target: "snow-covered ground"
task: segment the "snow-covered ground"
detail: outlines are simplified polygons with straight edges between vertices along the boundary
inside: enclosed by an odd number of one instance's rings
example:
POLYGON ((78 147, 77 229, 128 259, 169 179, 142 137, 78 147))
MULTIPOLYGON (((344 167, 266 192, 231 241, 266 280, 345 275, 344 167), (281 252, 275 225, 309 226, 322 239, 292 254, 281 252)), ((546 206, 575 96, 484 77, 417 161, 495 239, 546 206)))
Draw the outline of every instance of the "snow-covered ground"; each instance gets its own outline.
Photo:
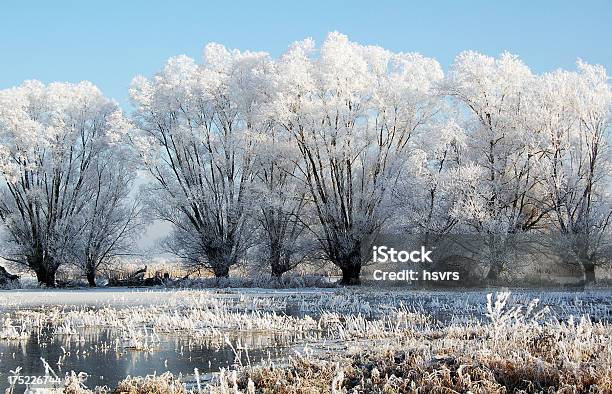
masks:
MULTIPOLYGON (((216 303, 232 304, 235 309, 266 311, 278 311, 286 308, 289 314, 318 314, 322 312, 357 313, 375 317, 383 315, 390 310, 400 307, 423 313, 432 313, 440 315, 476 317, 485 312, 486 295, 497 289, 472 290, 436 290, 388 289, 384 290, 367 287, 355 288, 309 288, 287 289, 237 288, 186 289, 148 288, 42 289, 0 290, 0 312, 18 309, 38 309, 46 307, 58 307, 67 308, 84 307, 93 308, 108 307, 113 308, 162 306, 169 310, 197 305, 216 303)), ((612 289, 594 289, 582 291, 536 290, 532 289, 510 289, 515 302, 525 304, 537 298, 561 317, 587 315, 595 319, 612 320, 612 289)))
MULTIPOLYGON (((354 288, 257 289, 253 288, 196 289, 130 288, 8 290, 0 292, 0 388, 5 387, 8 376, 17 370, 22 374, 44 374, 46 361, 59 376, 71 371, 88 373, 88 386, 108 385, 114 387, 127 375, 143 375, 168 371, 176 375, 181 373, 194 388, 195 368, 202 374, 239 369, 248 376, 259 366, 294 364, 296 354, 313 362, 353 362, 367 353, 376 358, 381 350, 396 352, 411 349, 430 349, 419 356, 424 361, 445 354, 458 357, 469 348, 471 354, 510 356, 548 335, 565 346, 559 350, 566 360, 581 359, 580 352, 596 352, 602 366, 609 365, 612 355, 598 350, 611 341, 612 291, 603 289, 574 292, 513 289, 512 294, 490 290, 431 291, 398 289, 385 290, 364 287, 354 288), (577 341, 586 341, 588 349, 578 348, 577 341)), ((234 376, 237 385, 249 383, 234 376)), ((329 379, 339 379, 331 369, 329 379)), ((228 376, 220 375, 227 385, 228 376)), ((528 357, 537 357, 535 349, 528 357)), ((215 379, 213 386, 223 382, 215 379)), ((598 364, 590 367, 598 371, 598 364)))
POLYGON ((329 289, 290 289, 286 290, 245 288, 239 289, 182 290, 161 288, 100 288, 90 289, 25 289, 0 291, 0 310, 10 308, 22 308, 48 306, 103 306, 108 305, 116 307, 144 305, 181 305, 189 301, 195 296, 214 296, 219 298, 232 297, 237 297, 241 295, 278 296, 300 294, 326 294, 334 291, 329 289))

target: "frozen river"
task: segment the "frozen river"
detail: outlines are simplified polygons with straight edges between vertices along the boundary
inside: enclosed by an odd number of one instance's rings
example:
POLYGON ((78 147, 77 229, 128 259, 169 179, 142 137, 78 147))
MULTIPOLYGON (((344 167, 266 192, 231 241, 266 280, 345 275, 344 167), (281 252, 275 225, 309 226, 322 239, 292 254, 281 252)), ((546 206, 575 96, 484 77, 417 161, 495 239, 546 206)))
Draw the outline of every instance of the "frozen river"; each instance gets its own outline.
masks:
MULTIPOLYGON (((372 322, 381 321, 380 327, 392 326, 386 316, 404 314, 416 328, 419 324, 444 325, 482 320, 485 314, 486 291, 380 291, 372 289, 292 289, 288 290, 244 289, 173 290, 163 289, 116 289, 48 290, 33 289, 0 291, 0 389, 9 388, 11 376, 63 376, 70 371, 87 373, 87 387, 103 386, 114 387, 127 376, 143 376, 171 371, 189 381, 197 368, 203 382, 222 368, 270 362, 283 363, 286 358, 305 346, 323 349, 331 342, 334 347, 346 340, 348 329, 372 322)), ((589 315, 593 321, 612 322, 612 292, 605 290, 566 292, 513 290, 513 306, 525 306, 535 298, 540 299, 538 308, 548 308, 553 319, 562 320, 575 316, 589 315)), ((23 392, 25 386, 16 385, 13 392, 23 392)))

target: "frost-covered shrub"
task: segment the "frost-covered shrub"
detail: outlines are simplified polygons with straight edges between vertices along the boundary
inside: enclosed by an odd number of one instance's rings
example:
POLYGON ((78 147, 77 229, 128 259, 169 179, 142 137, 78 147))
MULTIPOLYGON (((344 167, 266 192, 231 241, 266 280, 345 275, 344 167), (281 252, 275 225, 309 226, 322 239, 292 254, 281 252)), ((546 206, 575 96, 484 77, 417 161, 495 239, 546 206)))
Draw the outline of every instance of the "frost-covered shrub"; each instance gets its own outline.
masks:
POLYGON ((117 387, 114 391, 116 393, 135 394, 146 393, 167 393, 178 394, 187 393, 187 391, 181 380, 180 376, 176 378, 171 372, 167 372, 160 375, 151 375, 144 377, 128 377, 119 383, 117 387))
POLYGON ((279 288, 305 288, 309 287, 326 288, 336 287, 336 283, 327 276, 319 275, 291 275, 287 274, 280 278, 270 277, 270 275, 265 274, 246 277, 206 278, 188 278, 167 282, 167 287, 182 288, 266 288, 272 289, 279 288))

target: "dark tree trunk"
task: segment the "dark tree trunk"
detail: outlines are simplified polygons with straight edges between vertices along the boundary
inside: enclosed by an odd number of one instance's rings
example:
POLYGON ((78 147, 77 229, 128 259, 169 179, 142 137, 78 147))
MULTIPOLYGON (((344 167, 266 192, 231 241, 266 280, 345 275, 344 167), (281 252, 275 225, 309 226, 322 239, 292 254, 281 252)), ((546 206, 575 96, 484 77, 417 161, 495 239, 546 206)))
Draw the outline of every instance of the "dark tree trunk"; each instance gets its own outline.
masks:
POLYGON ((351 265, 340 267, 342 272, 342 278, 340 282, 341 285, 360 285, 360 277, 361 265, 360 264, 356 265, 351 265))
POLYGON ((360 246, 358 243, 348 255, 344 255, 336 264, 342 271, 342 279, 340 282, 341 285, 360 285, 361 259, 361 253, 360 246))
POLYGON ((490 285, 496 284, 498 282, 500 275, 501 274, 503 270, 503 266, 501 263, 497 262, 492 262, 486 277, 486 283, 490 285))
POLYGON ((283 274, 286 270, 282 263, 281 258, 280 246, 277 242, 273 242, 270 246, 270 253, 269 258, 271 270, 271 274, 273 278, 277 278, 277 279, 281 278, 283 274))
POLYGON ((35 270, 38 282, 47 286, 48 287, 56 287, 55 275, 56 277, 56 269, 43 267, 40 266, 35 270))
POLYGON ((98 286, 96 284, 95 278, 96 280, 96 275, 95 271, 88 271, 86 275, 88 283, 90 287, 94 287, 98 286))
POLYGON ((582 262, 582 267, 584 271, 584 283, 588 285, 588 284, 592 284, 596 282, 595 266, 596 265, 591 262, 582 262))
POLYGON ((214 276, 217 278, 225 278, 229 277, 229 266, 225 265, 221 265, 223 266, 214 266, 213 269, 214 276))
POLYGON ((209 268, 213 273, 216 278, 225 278, 229 277, 229 270, 236 262, 231 253, 232 249, 232 244, 228 242, 228 243, 223 246, 212 248, 206 250, 206 256, 208 260, 209 264, 209 268))
POLYGON ((286 271, 282 265, 272 265, 272 267, 271 274, 273 278, 280 279, 286 271))
POLYGON ((44 285, 48 287, 56 287, 55 279, 57 268, 52 265, 51 262, 44 260, 41 254, 36 255, 27 257, 28 265, 36 274, 38 283, 44 285))
POLYGON ((283 275, 286 272, 293 268, 291 264, 289 255, 286 252, 285 254, 281 253, 280 247, 279 247, 272 250, 270 256, 271 273, 273 278, 280 279, 283 275))

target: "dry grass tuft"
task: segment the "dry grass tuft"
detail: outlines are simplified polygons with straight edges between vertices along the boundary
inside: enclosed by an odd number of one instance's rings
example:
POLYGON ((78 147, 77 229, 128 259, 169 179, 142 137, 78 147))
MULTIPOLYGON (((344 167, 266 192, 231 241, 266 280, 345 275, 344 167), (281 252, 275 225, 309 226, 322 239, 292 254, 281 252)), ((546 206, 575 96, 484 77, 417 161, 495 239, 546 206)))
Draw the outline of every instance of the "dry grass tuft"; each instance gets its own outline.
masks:
POLYGON ((118 394, 137 394, 141 393, 156 394, 177 394, 188 393, 180 378, 175 378, 172 373, 167 372, 157 376, 148 376, 144 378, 140 377, 129 377, 121 381, 113 393, 118 394))

